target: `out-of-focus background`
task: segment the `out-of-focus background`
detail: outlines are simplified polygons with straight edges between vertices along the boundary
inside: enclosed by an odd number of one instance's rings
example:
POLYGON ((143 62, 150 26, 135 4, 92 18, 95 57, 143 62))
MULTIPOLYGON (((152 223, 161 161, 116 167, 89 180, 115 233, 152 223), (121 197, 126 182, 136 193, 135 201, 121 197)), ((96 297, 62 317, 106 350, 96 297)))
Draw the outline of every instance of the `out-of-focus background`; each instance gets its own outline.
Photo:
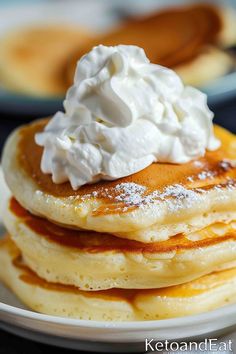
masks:
POLYGON ((198 87, 208 94, 208 102, 216 117, 215 121, 236 132, 236 123, 234 118, 236 90, 236 1, 230 0, 215 1, 171 0, 32 0, 0 0, 0 150, 6 137, 14 127, 34 118, 51 115, 62 107, 63 98, 68 87, 72 84, 76 64, 80 57, 95 45, 102 43, 107 45, 124 44, 136 44, 143 47, 151 61, 175 69, 186 84, 198 87))

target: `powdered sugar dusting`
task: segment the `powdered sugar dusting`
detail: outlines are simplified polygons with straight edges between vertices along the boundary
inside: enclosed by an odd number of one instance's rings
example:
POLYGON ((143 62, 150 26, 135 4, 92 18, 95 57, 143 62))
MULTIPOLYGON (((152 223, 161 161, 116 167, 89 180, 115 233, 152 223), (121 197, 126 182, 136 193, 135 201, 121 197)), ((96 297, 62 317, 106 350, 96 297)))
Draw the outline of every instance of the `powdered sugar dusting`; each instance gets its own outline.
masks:
POLYGON ((194 192, 196 191, 186 189, 182 185, 178 184, 167 187, 162 191, 164 192, 157 191, 147 194, 145 194, 147 190, 146 187, 132 183, 123 183, 117 186, 116 185, 116 189, 122 193, 115 197, 115 201, 116 200, 130 206, 134 206, 145 207, 145 206, 155 202, 157 200, 167 201, 169 207, 172 205, 175 209, 180 207, 183 203, 183 201, 188 201, 186 202, 191 203, 199 199, 200 191, 194 192))
MULTIPOLYGON (((130 207, 138 207, 144 209, 159 200, 164 202, 170 212, 176 212, 184 208, 203 202, 203 198, 209 191, 201 188, 189 189, 185 188, 182 184, 177 184, 166 187, 163 191, 156 190, 150 193, 145 186, 133 182, 131 183, 122 183, 115 186, 113 190, 106 188, 103 190, 102 195, 95 191, 82 197, 82 201, 91 198, 98 198, 101 196, 118 203, 116 210, 119 211, 124 212, 128 211, 130 207), (124 204, 122 207, 120 203, 124 204)), ((226 183, 211 187, 219 193, 218 198, 225 199, 225 187, 229 190, 236 188, 236 182, 229 178, 226 183)), ((109 206, 108 206, 105 211, 109 212, 109 206)))
POLYGON ((202 168, 204 164, 202 161, 196 160, 192 163, 196 166, 194 167, 202 168))
POLYGON ((197 194, 193 191, 185 188, 181 185, 179 184, 177 184, 166 188, 164 192, 160 196, 161 199, 165 199, 167 197, 174 197, 178 199, 195 199, 197 194))
POLYGON ((115 197, 115 200, 122 202, 129 205, 139 205, 143 203, 143 195, 146 191, 146 187, 139 185, 135 183, 121 183, 115 187, 115 190, 122 193, 115 197))
MULTIPOLYGON (((236 161, 234 160, 224 159, 220 161, 219 161, 215 170, 209 170, 207 169, 200 172, 197 175, 193 176, 188 176, 187 179, 188 182, 195 182, 199 180, 202 181, 209 179, 211 180, 215 178, 218 175, 228 171, 234 168, 236 168, 236 161)), ((203 163, 200 161, 194 161, 194 163, 195 167, 199 168, 201 167, 202 168, 203 163)))
POLYGON ((166 201, 168 209, 172 212, 175 212, 184 207, 186 207, 186 203, 189 206, 201 200, 201 195, 202 191, 198 190, 197 191, 189 190, 185 188, 181 185, 177 184, 166 188, 162 194, 160 195, 160 199, 166 201))
POLYGON ((198 179, 200 180, 213 179, 216 173, 212 171, 202 171, 202 172, 198 174, 198 179))

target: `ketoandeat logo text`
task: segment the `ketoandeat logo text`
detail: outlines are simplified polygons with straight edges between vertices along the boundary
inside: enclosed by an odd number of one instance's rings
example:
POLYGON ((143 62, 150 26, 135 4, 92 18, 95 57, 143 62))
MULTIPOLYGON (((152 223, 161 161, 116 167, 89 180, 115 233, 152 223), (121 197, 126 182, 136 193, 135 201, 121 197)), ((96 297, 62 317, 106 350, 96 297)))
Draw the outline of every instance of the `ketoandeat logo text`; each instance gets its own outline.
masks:
POLYGON ((179 342, 166 340, 164 341, 155 341, 155 339, 145 339, 145 351, 150 353, 153 352, 161 352, 165 351, 170 352, 178 352, 176 351, 185 352, 198 352, 196 353, 203 352, 224 352, 228 351, 233 353, 233 344, 232 340, 224 341, 220 341, 214 338, 215 339, 207 339, 198 342, 194 341, 187 342, 183 341, 179 342))

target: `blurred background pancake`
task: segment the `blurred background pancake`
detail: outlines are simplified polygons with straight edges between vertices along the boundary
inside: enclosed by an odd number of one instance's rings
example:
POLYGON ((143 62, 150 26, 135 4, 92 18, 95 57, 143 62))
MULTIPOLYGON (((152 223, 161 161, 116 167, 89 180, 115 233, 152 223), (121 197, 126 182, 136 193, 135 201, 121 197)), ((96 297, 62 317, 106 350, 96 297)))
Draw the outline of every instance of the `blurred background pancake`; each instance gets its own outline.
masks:
MULTIPOLYGON (((226 7, 224 2, 210 1, 200 2, 188 1, 170 1, 160 2, 149 0, 144 2, 136 0, 134 6, 132 0, 121 2, 116 0, 108 2, 104 1, 86 0, 70 1, 39 1, 24 5, 24 1, 16 4, 9 2, 7 6, 0 9, 0 110, 9 113, 41 116, 51 114, 62 107, 63 97, 67 89, 72 83, 77 62, 84 53, 90 50, 92 46, 99 44, 112 45, 121 44, 136 44, 144 48, 148 56, 152 62, 167 66, 177 71, 185 83, 200 87, 208 93, 210 101, 222 99, 226 96, 232 95, 236 87, 235 60, 234 47, 236 43, 236 16, 233 9, 226 7), (14 105, 10 104, 14 99, 14 105)), ((227 6, 234 4, 227 2, 227 6)))
POLYGON ((30 27, 16 30, 9 33, 0 41, 1 54, 0 57, 0 77, 3 86, 11 90, 30 95, 43 96, 63 96, 67 88, 63 75, 64 74, 62 68, 75 46, 80 47, 84 42, 88 42, 90 38, 89 32, 76 26, 56 25, 46 25, 39 27, 30 27))
POLYGON ((211 44, 218 48, 220 34, 223 30, 224 25, 220 11, 217 7, 205 4, 184 6, 164 9, 144 17, 131 18, 118 28, 100 37, 95 38, 94 41, 76 51, 68 65, 69 77, 69 83, 72 83, 77 60, 90 49, 91 45, 97 45, 101 43, 107 45, 116 45, 120 43, 127 44, 134 44, 143 48, 151 62, 155 63, 175 69, 176 67, 186 65, 186 70, 189 71, 188 75, 182 75, 186 84, 190 83, 191 79, 191 75, 193 71, 197 72, 203 79, 199 81, 200 86, 204 81, 204 75, 201 75, 201 71, 205 69, 204 59, 196 66, 196 59, 203 54, 206 61, 206 66, 212 73, 208 78, 214 78, 229 71, 233 65, 233 60, 225 61, 221 73, 216 69, 214 65, 208 66, 207 63, 208 56, 210 56, 213 63, 219 61, 219 57, 206 50, 207 46, 211 44), (196 68, 190 66, 194 61, 196 68))

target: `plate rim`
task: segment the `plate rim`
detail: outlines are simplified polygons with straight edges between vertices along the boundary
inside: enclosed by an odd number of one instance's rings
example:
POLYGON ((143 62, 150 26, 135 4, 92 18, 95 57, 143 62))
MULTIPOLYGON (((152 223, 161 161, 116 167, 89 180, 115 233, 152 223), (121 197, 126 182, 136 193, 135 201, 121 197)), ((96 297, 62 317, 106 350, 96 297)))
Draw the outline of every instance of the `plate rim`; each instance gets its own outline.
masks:
POLYGON ((84 320, 43 314, 26 309, 22 309, 17 307, 0 302, 0 312, 5 312, 3 313, 19 316, 30 320, 34 320, 47 323, 64 325, 72 327, 84 327, 92 329, 115 329, 144 330, 156 328, 167 329, 191 325, 197 325, 217 319, 218 323, 221 317, 234 316, 236 315, 236 304, 227 305, 217 309, 199 314, 175 318, 145 321, 131 321, 127 322, 117 321, 104 321, 84 320))

